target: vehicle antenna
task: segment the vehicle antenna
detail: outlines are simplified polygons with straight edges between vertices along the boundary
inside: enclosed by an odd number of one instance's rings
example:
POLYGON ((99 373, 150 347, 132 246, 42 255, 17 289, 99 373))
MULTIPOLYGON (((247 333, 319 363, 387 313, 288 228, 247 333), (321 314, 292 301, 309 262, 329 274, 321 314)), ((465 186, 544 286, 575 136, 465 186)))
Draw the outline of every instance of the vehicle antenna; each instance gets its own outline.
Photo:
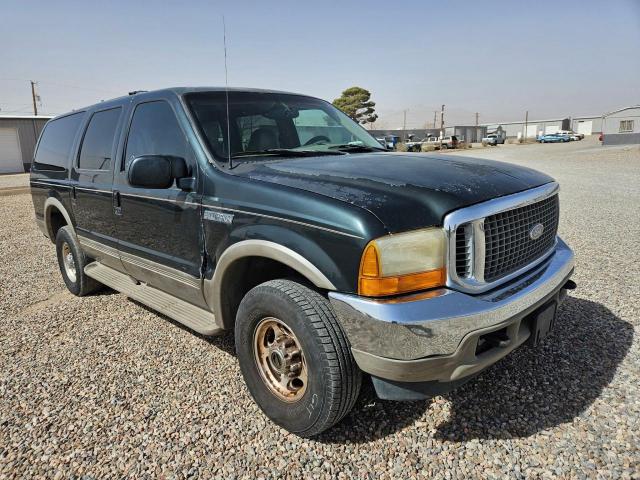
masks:
POLYGON ((229 106, 228 74, 227 63, 227 55, 226 32, 226 27, 225 18, 223 14, 222 18, 223 28, 223 38, 224 56, 225 78, 226 111, 227 123, 227 140, 228 162, 229 169, 233 169, 231 152, 230 131, 229 106))

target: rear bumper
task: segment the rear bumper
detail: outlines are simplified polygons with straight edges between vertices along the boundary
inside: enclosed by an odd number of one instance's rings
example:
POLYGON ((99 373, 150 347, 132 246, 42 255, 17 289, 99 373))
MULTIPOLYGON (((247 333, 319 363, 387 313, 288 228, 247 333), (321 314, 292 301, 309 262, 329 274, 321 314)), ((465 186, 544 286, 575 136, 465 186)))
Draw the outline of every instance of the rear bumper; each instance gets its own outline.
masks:
POLYGON ((559 238, 555 250, 549 258, 529 272, 495 290, 479 295, 470 295, 445 288, 420 294, 391 299, 373 299, 331 292, 329 297, 350 341, 354 358, 361 369, 375 377, 396 382, 458 382, 480 372, 524 343, 530 335, 529 318, 540 307, 552 301, 561 302, 564 297, 563 288, 574 270, 574 256, 572 250, 559 238), (477 353, 478 341, 496 330, 509 338, 499 346, 477 353))

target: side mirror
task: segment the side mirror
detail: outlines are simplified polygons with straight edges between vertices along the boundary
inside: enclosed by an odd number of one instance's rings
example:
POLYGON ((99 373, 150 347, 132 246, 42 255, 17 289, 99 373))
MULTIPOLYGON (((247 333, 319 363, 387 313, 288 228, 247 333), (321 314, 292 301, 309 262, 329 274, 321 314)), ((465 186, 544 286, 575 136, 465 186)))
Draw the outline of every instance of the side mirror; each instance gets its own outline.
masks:
POLYGON ((189 176, 188 168, 184 159, 180 157, 153 155, 144 155, 133 159, 128 170, 128 180, 131 185, 145 188, 156 189, 165 189, 171 187, 175 179, 181 179, 189 176))

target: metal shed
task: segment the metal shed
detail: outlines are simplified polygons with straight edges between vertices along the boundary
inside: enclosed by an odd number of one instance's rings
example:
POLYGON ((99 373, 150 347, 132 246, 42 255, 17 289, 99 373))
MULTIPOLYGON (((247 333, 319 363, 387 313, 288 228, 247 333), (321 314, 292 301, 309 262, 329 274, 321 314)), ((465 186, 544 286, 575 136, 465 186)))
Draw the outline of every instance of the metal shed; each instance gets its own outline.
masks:
POLYGON ((0 174, 11 173, 21 173, 29 171, 34 153, 35 146, 38 138, 46 122, 53 117, 45 116, 24 116, 0 115, 0 174))

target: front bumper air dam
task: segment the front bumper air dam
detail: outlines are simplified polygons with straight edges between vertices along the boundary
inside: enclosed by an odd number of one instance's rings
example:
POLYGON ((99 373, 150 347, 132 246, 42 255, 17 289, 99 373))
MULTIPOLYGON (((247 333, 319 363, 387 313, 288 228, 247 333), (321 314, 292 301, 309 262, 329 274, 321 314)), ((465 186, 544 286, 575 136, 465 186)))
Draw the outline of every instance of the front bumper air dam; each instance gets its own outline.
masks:
POLYGON ((378 393, 382 398, 412 399, 442 393, 468 380, 524 343, 530 335, 529 319, 539 308, 553 301, 560 303, 564 297, 564 287, 574 270, 574 254, 559 237, 555 250, 544 262, 520 277, 491 291, 478 295, 467 294, 445 288, 391 299, 375 299, 333 292, 329 296, 335 311, 349 339, 356 362, 363 371, 372 375, 378 393), (495 342, 495 346, 477 353, 478 339, 495 331, 503 341, 495 342), (424 393, 415 397, 410 394, 403 394, 397 389, 424 393))

